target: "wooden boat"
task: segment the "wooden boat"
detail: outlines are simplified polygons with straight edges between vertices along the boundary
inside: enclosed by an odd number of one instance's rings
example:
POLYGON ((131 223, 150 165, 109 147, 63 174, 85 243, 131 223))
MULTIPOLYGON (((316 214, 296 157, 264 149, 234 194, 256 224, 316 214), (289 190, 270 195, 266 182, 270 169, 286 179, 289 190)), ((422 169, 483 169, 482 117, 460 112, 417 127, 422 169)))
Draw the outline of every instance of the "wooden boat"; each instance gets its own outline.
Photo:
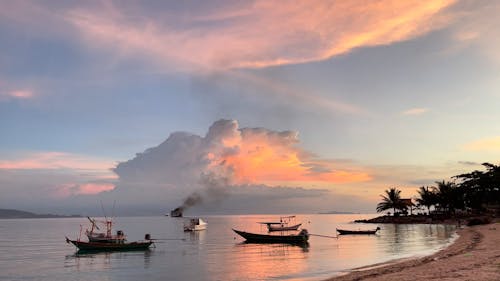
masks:
POLYGON ((148 249, 153 242, 149 234, 146 234, 144 241, 127 242, 126 237, 121 229, 117 231, 116 235, 112 235, 112 230, 113 220, 106 218, 106 220, 99 222, 105 223, 106 228, 106 232, 104 233, 95 232, 96 229, 100 230, 97 224, 98 221, 87 217, 92 224, 91 229, 87 229, 85 233, 88 239, 88 242, 81 240, 82 230, 82 226, 80 229, 80 234, 77 240, 72 240, 66 237, 66 242, 75 245, 79 250, 88 251, 117 251, 140 250, 148 249))
POLYGON ((86 251, 124 251, 141 250, 145 250, 149 248, 154 242, 151 240, 140 241, 127 243, 127 242, 120 243, 106 242, 88 242, 76 240, 71 240, 66 236, 66 242, 75 245, 79 250, 86 251))
POLYGON ((280 235, 261 234, 253 233, 246 232, 233 229, 234 232, 241 236, 249 242, 262 243, 287 243, 296 244, 305 243, 309 240, 309 235, 306 229, 302 229, 298 234, 280 235))
POLYGON ((113 223, 112 219, 108 219, 107 216, 104 221, 98 221, 89 217, 87 217, 91 224, 91 229, 85 231, 85 233, 90 243, 91 242, 116 243, 122 243, 126 241, 126 237, 123 232, 124 231, 118 230, 116 235, 112 235, 112 227, 113 223), (106 226, 106 233, 100 232, 95 232, 100 229, 97 224, 99 222, 106 226))
POLYGON ((201 219, 199 218, 191 218, 184 226, 184 231, 198 231, 205 230, 207 227, 207 223, 201 219))
POLYGON ((298 230, 298 229, 301 225, 301 223, 292 225, 290 225, 291 220, 295 218, 295 216, 283 216, 285 217, 280 217, 280 221, 278 222, 258 222, 261 224, 265 224, 267 227, 269 232, 280 231, 289 231, 298 230))
POLYGON ((336 229, 339 233, 340 235, 355 234, 360 234, 364 235, 375 234, 381 228, 377 227, 376 229, 372 230, 354 230, 336 229))

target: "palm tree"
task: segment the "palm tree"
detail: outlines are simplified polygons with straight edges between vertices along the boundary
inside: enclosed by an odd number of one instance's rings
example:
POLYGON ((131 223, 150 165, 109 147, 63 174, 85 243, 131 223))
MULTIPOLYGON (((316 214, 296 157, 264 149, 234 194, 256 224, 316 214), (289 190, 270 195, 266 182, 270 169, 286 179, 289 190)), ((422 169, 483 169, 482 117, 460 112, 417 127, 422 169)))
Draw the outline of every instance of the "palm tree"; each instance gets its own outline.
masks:
POLYGON ((427 186, 421 186, 417 191, 420 197, 416 199, 417 202, 419 206, 424 206, 428 209, 428 214, 430 214, 430 207, 436 204, 437 202, 437 197, 435 191, 427 186))
POLYGON ((395 188, 391 188, 387 190, 385 190, 385 195, 381 195, 382 199, 382 202, 378 203, 377 208, 376 207, 377 212, 381 212, 392 208, 393 210, 393 214, 395 214, 396 210, 397 209, 401 209, 406 207, 402 201, 400 196, 401 190, 399 190, 395 188))
POLYGON ((440 182, 436 180, 437 188, 436 186, 437 202, 442 209, 448 213, 455 213, 455 209, 464 209, 464 195, 463 188, 457 185, 453 182, 445 182, 444 180, 440 182))

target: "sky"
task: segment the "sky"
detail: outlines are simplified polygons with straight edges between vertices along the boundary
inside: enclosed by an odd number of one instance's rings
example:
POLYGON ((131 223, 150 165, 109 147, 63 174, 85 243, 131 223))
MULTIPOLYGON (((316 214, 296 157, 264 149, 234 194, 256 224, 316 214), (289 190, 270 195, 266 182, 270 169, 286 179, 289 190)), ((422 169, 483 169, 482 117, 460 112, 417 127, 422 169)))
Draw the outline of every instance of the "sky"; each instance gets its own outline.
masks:
POLYGON ((181 205, 193 195, 199 200, 190 212, 205 214, 280 213, 314 213, 334 210, 373 213, 383 191, 394 186, 401 189, 403 197, 414 197, 419 186, 429 186, 458 174, 482 169, 482 162, 498 164, 500 156, 500 60, 499 2, 494 1, 354 1, 69 1, 0 1, 0 202, 0 207, 64 214, 100 214, 100 202, 108 206, 116 202, 118 214, 161 214, 181 205))

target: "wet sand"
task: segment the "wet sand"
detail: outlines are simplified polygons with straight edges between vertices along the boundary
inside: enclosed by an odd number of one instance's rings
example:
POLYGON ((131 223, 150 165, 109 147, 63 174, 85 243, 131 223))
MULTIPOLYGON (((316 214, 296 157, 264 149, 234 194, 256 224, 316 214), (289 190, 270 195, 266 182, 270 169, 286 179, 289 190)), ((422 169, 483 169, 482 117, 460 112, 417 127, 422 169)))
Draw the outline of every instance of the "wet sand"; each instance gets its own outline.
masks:
POLYGON ((486 280, 500 280, 500 222, 484 225, 463 228, 458 231, 459 237, 455 242, 448 247, 430 256, 402 261, 386 265, 376 266, 372 266, 356 270, 346 275, 335 277, 326 281, 380 280, 386 281, 395 280, 486 280))

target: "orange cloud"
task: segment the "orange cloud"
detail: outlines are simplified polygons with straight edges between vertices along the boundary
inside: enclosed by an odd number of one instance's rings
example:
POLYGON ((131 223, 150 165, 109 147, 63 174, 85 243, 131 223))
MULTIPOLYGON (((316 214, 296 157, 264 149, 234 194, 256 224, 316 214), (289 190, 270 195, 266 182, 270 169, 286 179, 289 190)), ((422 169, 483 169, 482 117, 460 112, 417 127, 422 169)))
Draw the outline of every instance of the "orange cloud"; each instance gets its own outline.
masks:
POLYGON ((493 137, 491 138, 487 138, 471 142, 464 145, 463 146, 464 150, 475 151, 500 151, 500 137, 493 137))
POLYGON ((279 185, 285 183, 311 183, 315 182, 328 183, 341 183, 360 182, 372 180, 370 175, 362 171, 353 171, 349 169, 343 169, 340 165, 330 161, 315 159, 295 145, 298 141, 297 133, 288 131, 278 133, 263 129, 246 128, 237 130, 237 122, 233 120, 233 133, 224 135, 220 141, 223 147, 218 147, 207 154, 207 158, 210 162, 210 168, 214 170, 222 169, 224 175, 230 174, 234 184, 258 184, 279 185))
POLYGON ((316 1, 304 0, 284 3, 280 1, 255 1, 247 4, 221 6, 215 11, 200 11, 193 7, 189 14, 183 15, 166 14, 172 18, 179 17, 175 25, 166 23, 133 10, 129 9, 126 14, 117 7, 109 6, 91 10, 74 9, 66 13, 65 19, 83 33, 88 43, 94 46, 105 46, 113 50, 119 50, 119 54, 129 56, 141 56, 171 69, 174 63, 176 69, 210 69, 255 68, 324 60, 334 56, 346 53, 355 48, 387 44, 410 39, 446 25, 451 20, 442 16, 441 12, 455 2, 454 0, 420 1, 394 1, 390 0, 368 1, 316 1))

